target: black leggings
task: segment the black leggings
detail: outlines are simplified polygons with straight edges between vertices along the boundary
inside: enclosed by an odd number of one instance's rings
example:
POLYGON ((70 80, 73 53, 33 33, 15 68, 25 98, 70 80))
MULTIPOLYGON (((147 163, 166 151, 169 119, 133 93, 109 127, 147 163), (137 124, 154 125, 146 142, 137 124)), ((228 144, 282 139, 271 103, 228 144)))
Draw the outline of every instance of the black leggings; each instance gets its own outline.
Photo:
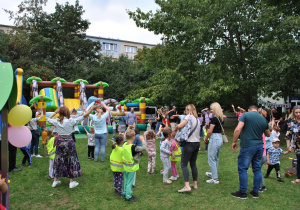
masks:
POLYGON ((88 146, 88 157, 90 157, 94 158, 94 152, 95 146, 88 146))
POLYGON ((22 161, 22 164, 25 164, 27 159, 29 165, 30 163, 31 165, 31 159, 28 149, 21 149, 21 150, 24 155, 24 157, 22 161))
POLYGON ((278 179, 280 176, 280 165, 278 164, 274 164, 276 165, 268 165, 267 174, 267 176, 269 176, 271 171, 274 169, 272 168, 275 168, 277 177, 278 179))
POLYGON ((297 156, 297 179, 300 179, 300 154, 298 155, 297 156))
POLYGON ((198 173, 196 163, 198 152, 200 146, 200 142, 186 142, 184 147, 182 151, 181 164, 181 166, 185 182, 189 182, 189 172, 187 167, 188 163, 189 162, 190 162, 190 166, 192 170, 192 173, 193 181, 197 181, 198 173))

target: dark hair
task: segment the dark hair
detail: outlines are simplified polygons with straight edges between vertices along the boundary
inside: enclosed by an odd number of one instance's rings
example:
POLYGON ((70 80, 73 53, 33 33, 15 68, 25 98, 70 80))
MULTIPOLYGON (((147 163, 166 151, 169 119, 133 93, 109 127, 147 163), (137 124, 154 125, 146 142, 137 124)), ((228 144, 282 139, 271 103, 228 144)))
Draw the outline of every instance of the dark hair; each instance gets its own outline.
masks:
POLYGON ((137 128, 134 129, 135 133, 136 134, 140 134, 140 130, 137 128))
POLYGON ((124 136, 122 135, 118 135, 120 136, 117 136, 115 140, 118 145, 120 145, 120 143, 124 140, 124 136))
POLYGON ((47 127, 44 125, 40 128, 43 130, 47 127))
POLYGON ((169 134, 173 133, 172 132, 171 128, 167 127, 166 127, 163 132, 163 135, 166 139, 169 135, 169 134))
POLYGON ((154 131, 153 130, 149 130, 146 135, 146 140, 152 139, 150 140, 155 139, 156 139, 156 135, 154 131))
POLYGON ((32 118, 36 118, 36 110, 32 110, 32 118))
POLYGON ((250 105, 248 109, 251 110, 253 109, 258 110, 258 107, 255 105, 250 105))

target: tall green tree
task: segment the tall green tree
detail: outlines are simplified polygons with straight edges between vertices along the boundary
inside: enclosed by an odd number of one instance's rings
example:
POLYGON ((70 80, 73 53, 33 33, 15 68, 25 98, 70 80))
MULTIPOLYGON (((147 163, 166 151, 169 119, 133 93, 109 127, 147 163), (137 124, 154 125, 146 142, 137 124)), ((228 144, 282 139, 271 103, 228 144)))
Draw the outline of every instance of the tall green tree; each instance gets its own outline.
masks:
POLYGON ((272 33, 273 22, 268 21, 274 17, 272 11, 274 7, 267 4, 262 1, 236 0, 218 0, 214 1, 206 0, 201 1, 197 0, 156 0, 155 2, 161 7, 154 13, 151 11, 146 13, 138 9, 135 11, 128 11, 129 16, 135 21, 137 26, 145 28, 157 34, 162 34, 166 48, 165 55, 168 64, 173 64, 172 70, 182 78, 182 83, 172 79, 166 82, 177 87, 177 91, 183 93, 181 97, 182 101, 187 101, 195 103, 204 103, 208 101, 220 100, 221 102, 227 98, 230 98, 232 102, 238 101, 242 105, 248 105, 256 102, 258 91, 265 78, 257 76, 266 74, 268 78, 272 75, 266 73, 266 68, 262 68, 262 62, 259 45, 262 43, 273 39, 272 33))
POLYGON ((23 1, 19 6, 19 11, 16 13, 10 12, 11 17, 15 19, 16 28, 25 32, 28 33, 30 46, 30 57, 36 65, 44 67, 48 69, 52 69, 56 76, 63 77, 67 79, 71 78, 76 72, 87 71, 89 66, 96 65, 98 61, 98 54, 101 48, 100 42, 94 42, 86 38, 86 34, 85 33, 89 26, 90 22, 81 18, 84 12, 83 8, 77 0, 74 5, 70 5, 68 2, 64 5, 56 4, 54 13, 49 14, 43 11, 42 6, 48 2, 44 1, 30 0, 32 1, 23 1), (87 63, 87 66, 82 65, 87 63))

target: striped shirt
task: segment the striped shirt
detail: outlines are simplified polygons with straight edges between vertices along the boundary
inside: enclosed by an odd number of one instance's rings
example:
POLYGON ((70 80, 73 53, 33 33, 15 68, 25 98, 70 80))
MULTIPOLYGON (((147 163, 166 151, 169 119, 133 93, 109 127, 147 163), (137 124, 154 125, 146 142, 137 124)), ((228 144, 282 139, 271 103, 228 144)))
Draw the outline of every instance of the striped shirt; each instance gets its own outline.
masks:
POLYGON ((31 130, 37 130, 38 129, 37 126, 37 121, 41 119, 43 117, 38 117, 36 118, 32 118, 29 123, 31 128, 31 130))
POLYGON ((62 125, 61 122, 60 123, 59 119, 52 119, 48 118, 47 121, 49 123, 55 126, 55 131, 60 135, 69 135, 73 133, 74 131, 74 126, 85 119, 83 118, 85 117, 81 116, 77 118, 73 118, 67 119, 69 118, 64 117, 62 125))

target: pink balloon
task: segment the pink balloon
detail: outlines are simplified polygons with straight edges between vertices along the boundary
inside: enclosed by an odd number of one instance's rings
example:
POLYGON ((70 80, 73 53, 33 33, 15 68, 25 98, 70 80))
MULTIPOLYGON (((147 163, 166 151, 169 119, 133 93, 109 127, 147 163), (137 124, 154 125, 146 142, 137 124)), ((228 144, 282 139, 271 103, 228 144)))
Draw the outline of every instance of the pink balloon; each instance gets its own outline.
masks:
POLYGON ((28 146, 32 138, 32 135, 30 130, 25 126, 19 126, 15 127, 13 126, 8 128, 8 141, 13 145, 20 148, 23 147, 28 146))

